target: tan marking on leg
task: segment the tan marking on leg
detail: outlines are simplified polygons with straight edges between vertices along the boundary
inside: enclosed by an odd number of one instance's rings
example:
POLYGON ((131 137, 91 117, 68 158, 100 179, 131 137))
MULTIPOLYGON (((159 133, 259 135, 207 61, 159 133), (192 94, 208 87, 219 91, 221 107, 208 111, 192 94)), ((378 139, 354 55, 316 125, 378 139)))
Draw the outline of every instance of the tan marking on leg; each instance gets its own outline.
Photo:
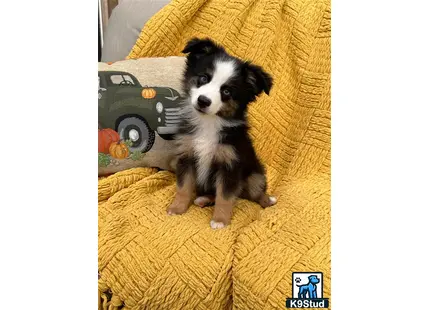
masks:
POLYGON ((223 193, 222 179, 218 175, 216 183, 216 191, 215 204, 213 216, 210 224, 213 229, 223 228, 231 223, 231 220, 233 211, 233 207, 237 199, 237 195, 233 195, 227 199, 223 193))
POLYGON ((184 178, 183 186, 181 187, 177 186, 176 194, 174 200, 167 210, 168 215, 172 215, 181 214, 185 213, 188 209, 191 202, 195 195, 195 180, 191 173, 188 173, 184 178))
POLYGON ((211 221, 210 224, 213 229, 222 228, 230 224, 231 222, 232 213, 234 204, 236 200, 236 198, 228 199, 228 200, 223 198, 222 195, 217 194, 216 199, 213 216, 211 221))
POLYGON ((266 183, 266 179, 264 175, 258 173, 254 173, 248 177, 247 182, 247 189, 251 200, 256 201, 264 194, 264 190, 266 183))
POLYGON ((224 145, 220 144, 217 148, 214 155, 214 160, 219 163, 224 163, 231 166, 233 162, 237 160, 237 155, 235 150, 233 146, 229 145, 224 145))

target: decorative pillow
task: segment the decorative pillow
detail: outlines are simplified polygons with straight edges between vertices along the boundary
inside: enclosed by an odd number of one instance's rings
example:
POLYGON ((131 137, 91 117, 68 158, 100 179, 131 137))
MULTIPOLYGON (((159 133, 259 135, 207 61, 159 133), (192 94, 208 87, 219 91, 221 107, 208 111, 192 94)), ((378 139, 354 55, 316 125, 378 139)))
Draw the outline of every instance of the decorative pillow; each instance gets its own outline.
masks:
POLYGON ((143 58, 135 60, 126 60, 113 63, 98 63, 98 125, 98 175, 105 175, 135 167, 156 167, 168 170, 175 170, 175 165, 172 136, 176 131, 179 120, 179 106, 181 91, 181 81, 185 57, 167 57, 165 58, 143 58))

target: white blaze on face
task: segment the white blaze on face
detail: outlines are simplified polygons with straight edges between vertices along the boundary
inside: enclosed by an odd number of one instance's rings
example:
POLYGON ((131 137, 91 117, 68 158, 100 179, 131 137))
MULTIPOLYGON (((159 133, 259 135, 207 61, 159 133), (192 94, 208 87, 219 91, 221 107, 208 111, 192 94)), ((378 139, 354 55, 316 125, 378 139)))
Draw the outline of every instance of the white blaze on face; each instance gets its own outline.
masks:
POLYGON ((222 106, 221 93, 221 86, 227 82, 234 75, 235 69, 235 62, 227 60, 225 61, 219 60, 214 63, 214 72, 210 82, 198 88, 196 87, 191 88, 191 102, 194 107, 197 107, 197 98, 201 95, 205 96, 211 100, 211 105, 206 109, 206 113, 214 115, 220 110, 222 106))

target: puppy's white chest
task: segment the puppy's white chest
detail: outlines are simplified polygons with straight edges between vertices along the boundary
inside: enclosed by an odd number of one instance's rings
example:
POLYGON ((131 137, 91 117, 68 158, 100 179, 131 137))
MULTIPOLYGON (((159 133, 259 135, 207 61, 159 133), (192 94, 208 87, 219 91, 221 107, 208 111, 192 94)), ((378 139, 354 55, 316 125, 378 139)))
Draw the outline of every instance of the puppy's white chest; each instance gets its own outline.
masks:
POLYGON ((194 149, 197 159, 197 183, 204 185, 209 175, 215 152, 219 143, 219 132, 217 128, 210 127, 208 128, 203 128, 197 131, 193 138, 194 149))

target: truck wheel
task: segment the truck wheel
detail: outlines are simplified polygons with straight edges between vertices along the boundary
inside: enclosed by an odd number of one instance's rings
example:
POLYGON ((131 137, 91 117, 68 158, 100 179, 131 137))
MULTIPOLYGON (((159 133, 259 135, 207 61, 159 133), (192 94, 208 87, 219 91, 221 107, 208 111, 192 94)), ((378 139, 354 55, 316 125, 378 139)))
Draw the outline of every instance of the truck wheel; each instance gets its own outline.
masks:
POLYGON ((146 121, 136 117, 130 117, 123 120, 119 123, 117 131, 119 133, 121 140, 129 140, 132 142, 132 146, 128 148, 132 152, 139 151, 143 153, 148 152, 152 147, 154 143, 155 139, 155 134, 153 130, 151 130, 146 121))

